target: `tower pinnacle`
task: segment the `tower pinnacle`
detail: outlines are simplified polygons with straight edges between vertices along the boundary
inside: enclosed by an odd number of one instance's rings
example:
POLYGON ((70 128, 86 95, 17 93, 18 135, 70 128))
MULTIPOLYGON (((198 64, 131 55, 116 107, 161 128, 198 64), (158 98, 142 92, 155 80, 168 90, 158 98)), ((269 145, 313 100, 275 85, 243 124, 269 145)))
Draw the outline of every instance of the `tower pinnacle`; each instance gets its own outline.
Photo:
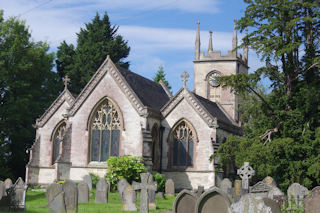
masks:
POLYGON ((213 52, 212 36, 213 31, 211 30, 208 32, 210 33, 209 42, 208 49, 208 53, 213 52))
POLYGON ((195 60, 199 60, 200 58, 200 32, 199 27, 200 23, 201 22, 197 21, 197 30, 196 34, 195 49, 195 60))

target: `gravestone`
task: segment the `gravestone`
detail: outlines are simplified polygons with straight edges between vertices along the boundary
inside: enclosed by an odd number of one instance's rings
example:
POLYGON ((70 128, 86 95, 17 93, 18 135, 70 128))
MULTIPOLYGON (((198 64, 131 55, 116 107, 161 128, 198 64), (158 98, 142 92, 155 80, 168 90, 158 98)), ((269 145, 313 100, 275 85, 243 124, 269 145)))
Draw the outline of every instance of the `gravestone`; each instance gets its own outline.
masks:
POLYGON ((52 199, 49 203, 48 206, 50 210, 50 213, 66 213, 66 211, 64 199, 64 192, 62 191, 59 193, 54 197, 52 199))
POLYGON ((197 201, 196 204, 195 212, 198 213, 228 213, 229 209, 231 205, 231 200, 227 195, 227 194, 220 189, 216 187, 212 187, 207 191, 200 196, 197 201))
POLYGON ((231 179, 225 178, 221 181, 220 186, 219 188, 228 195, 231 200, 232 197, 232 182, 229 180, 231 179))
POLYGON ((92 191, 92 180, 90 175, 87 175, 83 176, 83 182, 85 182, 88 186, 90 191, 91 189, 92 191))
POLYGON ((149 176, 152 175, 149 173, 142 173, 140 174, 141 178, 141 183, 133 182, 132 186, 134 190, 141 190, 140 196, 140 213, 148 213, 149 211, 149 202, 148 191, 150 190, 154 190, 154 192, 157 188, 157 183, 148 183, 149 176))
POLYGON ((253 169, 249 164, 249 162, 244 162, 244 164, 241 168, 237 170, 237 174, 239 175, 242 180, 242 188, 246 190, 250 189, 249 188, 249 182, 252 177, 253 175, 254 177, 255 171, 253 169))
POLYGON ((122 193, 123 197, 122 201, 123 205, 122 210, 127 211, 135 211, 137 210, 136 205, 136 193, 132 186, 129 183, 125 188, 122 193))
POLYGON ((271 189, 272 189, 271 186, 262 181, 259 181, 259 182, 255 184, 255 185, 250 188, 250 193, 252 193, 256 195, 254 196, 268 197, 268 194, 271 189))
POLYGON ((5 186, 3 181, 0 181, 0 201, 2 198, 3 197, 5 196, 5 186))
POLYGON ((234 185, 233 197, 235 198, 235 201, 239 201, 242 194, 242 181, 240 180, 235 180, 234 185))
POLYGON ((287 194, 290 207, 291 207, 292 199, 293 198, 296 204, 300 206, 302 205, 302 201, 305 196, 308 195, 308 191, 309 192, 307 188, 303 186, 298 183, 294 183, 290 185, 287 191, 287 194))
POLYGON ((168 179, 165 184, 165 194, 170 196, 174 196, 175 190, 175 188, 174 183, 172 179, 168 179))
POLYGON ((15 183, 8 191, 8 197, 10 205, 9 208, 15 210, 25 210, 25 200, 27 187, 21 177, 19 177, 15 183))
POLYGON ((129 184, 125 178, 123 178, 118 182, 117 187, 118 190, 120 195, 121 201, 123 204, 123 192, 125 189, 129 184))
POLYGON ((162 192, 157 192, 157 197, 162 198, 163 200, 164 196, 164 193, 162 192))
POLYGON ((313 188, 310 193, 304 200, 304 207, 305 213, 318 213, 320 210, 320 186, 316 186, 318 187, 313 188))
POLYGON ((198 190, 197 188, 196 193, 197 197, 200 197, 205 190, 204 191, 204 186, 200 185, 198 185, 198 190))
POLYGON ((83 181, 78 184, 78 202, 81 203, 88 203, 89 201, 89 187, 87 183, 83 181))
POLYGON ((11 179, 9 178, 8 178, 4 181, 5 187, 6 190, 12 187, 13 185, 13 183, 11 179))
POLYGON ((194 213, 197 199, 197 195, 193 192, 185 189, 180 192, 175 199, 173 206, 173 213, 194 213))
MULTIPOLYGON (((148 190, 149 207, 149 209, 153 210, 156 209, 156 203, 155 194, 156 190, 155 190, 149 189, 151 190, 148 190)), ((148 184, 152 184, 153 182, 153 176, 151 175, 149 175, 148 182, 148 184)))
POLYGON ((64 200, 66 211, 68 213, 77 213, 78 211, 78 192, 76 184, 72 181, 71 180, 67 180, 67 181, 63 183, 62 187, 64 194, 64 200))
POLYGON ((250 194, 250 193, 241 197, 240 201, 231 205, 230 210, 231 213, 281 213, 281 209, 279 205, 274 201, 268 198, 262 198, 261 196, 257 196, 254 194, 250 194))
POLYGON ((53 183, 49 185, 46 189, 46 196, 48 200, 48 203, 50 203, 53 199, 55 197, 60 193, 62 192, 62 185, 57 183, 53 183))
POLYGON ((263 181, 263 182, 272 187, 277 187, 277 185, 275 181, 272 177, 268 176, 264 178, 263 181))
POLYGON ((100 179, 96 186, 96 193, 95 202, 98 203, 108 203, 108 196, 109 188, 109 184, 105 178, 100 178, 100 179))

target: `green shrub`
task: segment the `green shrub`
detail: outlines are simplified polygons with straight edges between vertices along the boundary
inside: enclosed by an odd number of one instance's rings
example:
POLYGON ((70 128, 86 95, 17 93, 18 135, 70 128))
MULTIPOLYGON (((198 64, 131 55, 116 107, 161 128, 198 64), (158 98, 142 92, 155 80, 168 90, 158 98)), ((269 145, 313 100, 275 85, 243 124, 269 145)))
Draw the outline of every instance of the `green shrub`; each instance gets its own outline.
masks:
POLYGON ((124 156, 116 157, 111 157, 107 160, 108 166, 107 171, 106 178, 111 184, 113 192, 116 189, 118 181, 122 178, 124 178, 130 183, 132 183, 132 181, 140 181, 140 173, 145 172, 146 168, 142 162, 142 158, 140 157, 133 157, 129 155, 122 155, 124 156))
POLYGON ((90 176, 92 180, 92 188, 96 188, 97 183, 98 183, 100 178, 96 175, 92 173, 89 173, 90 176))
POLYGON ((166 180, 163 174, 158 173, 154 173, 156 174, 153 174, 153 178, 155 182, 156 180, 157 184, 157 191, 160 192, 164 192, 165 190, 165 184, 166 180))

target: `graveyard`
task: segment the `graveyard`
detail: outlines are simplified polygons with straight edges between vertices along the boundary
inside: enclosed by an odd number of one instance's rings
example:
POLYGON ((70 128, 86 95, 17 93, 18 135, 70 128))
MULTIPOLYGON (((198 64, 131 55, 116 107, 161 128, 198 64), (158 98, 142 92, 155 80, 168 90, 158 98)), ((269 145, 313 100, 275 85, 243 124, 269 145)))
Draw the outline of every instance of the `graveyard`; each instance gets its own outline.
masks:
POLYGON ((55 213, 116 213, 120 212, 161 213, 320 213, 320 0, 193 0, 139 1, 117 0, 66 1, 62 0, 1 0, 0 15, 0 212, 55 213))

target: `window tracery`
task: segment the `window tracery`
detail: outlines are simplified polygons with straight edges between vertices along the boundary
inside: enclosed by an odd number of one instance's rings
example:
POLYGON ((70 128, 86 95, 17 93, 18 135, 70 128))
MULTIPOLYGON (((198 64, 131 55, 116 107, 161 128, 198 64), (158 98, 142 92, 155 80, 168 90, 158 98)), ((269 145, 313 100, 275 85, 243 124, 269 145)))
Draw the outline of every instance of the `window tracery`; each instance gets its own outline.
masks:
POLYGON ((120 133, 120 129, 121 123, 119 114, 113 103, 107 99, 101 103, 94 113, 91 123, 91 132, 90 155, 90 161, 105 161, 111 156, 119 156, 120 133))

